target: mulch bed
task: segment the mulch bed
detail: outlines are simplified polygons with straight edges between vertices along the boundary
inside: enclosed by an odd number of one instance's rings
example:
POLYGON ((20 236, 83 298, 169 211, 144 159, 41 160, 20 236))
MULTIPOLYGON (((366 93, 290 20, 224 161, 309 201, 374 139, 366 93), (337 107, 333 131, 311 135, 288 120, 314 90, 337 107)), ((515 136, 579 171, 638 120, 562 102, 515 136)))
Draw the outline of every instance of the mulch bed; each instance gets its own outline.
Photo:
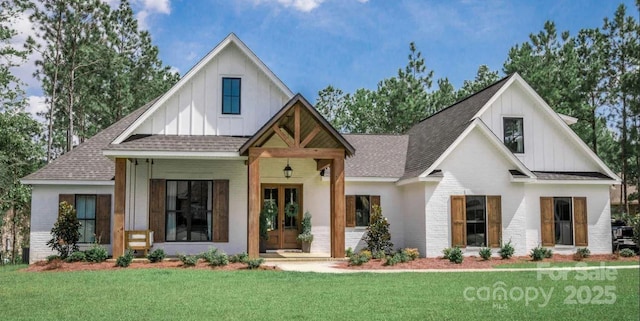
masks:
MULTIPOLYGON (((363 265, 357 266, 349 266, 347 262, 341 262, 335 265, 339 268, 357 270, 399 269, 490 269, 498 265, 520 263, 528 263, 535 262, 528 256, 514 257, 510 259, 492 258, 486 261, 479 257, 475 256, 465 257, 461 264, 453 263, 446 259, 440 258, 420 258, 410 262, 402 263, 392 266, 384 266, 385 260, 373 259, 363 265)), ((613 266, 615 262, 620 262, 639 261, 638 256, 632 257, 617 257, 611 254, 607 255, 592 255, 588 258, 584 259, 583 262, 611 262, 613 266)), ((539 262, 547 263, 572 262, 579 263, 579 261, 575 261, 572 255, 564 255, 554 254, 553 257, 539 262)))
MULTIPOLYGON (((214 270, 224 271, 247 270, 247 265, 242 263, 229 263, 227 266, 213 267, 204 261, 200 260, 196 266, 184 266, 181 261, 173 260, 166 260, 161 262, 153 263, 146 261, 133 261, 130 266, 126 268, 117 267, 113 261, 108 261, 99 263, 79 262, 69 263, 58 260, 51 261, 53 262, 40 261, 30 265, 25 271, 30 272, 55 271, 63 272, 74 271, 116 270, 125 269, 144 269, 155 268, 160 269, 164 268, 183 269, 214 270)), ((261 266, 259 270, 278 270, 276 267, 268 266, 261 266)))

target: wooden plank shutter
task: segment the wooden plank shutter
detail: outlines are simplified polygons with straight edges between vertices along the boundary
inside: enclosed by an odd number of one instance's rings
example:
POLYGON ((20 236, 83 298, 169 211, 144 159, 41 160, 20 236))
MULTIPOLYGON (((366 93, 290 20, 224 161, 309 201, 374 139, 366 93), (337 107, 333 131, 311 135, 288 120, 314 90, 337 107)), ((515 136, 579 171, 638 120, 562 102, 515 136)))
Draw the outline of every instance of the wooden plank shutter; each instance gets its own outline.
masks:
POLYGON ((487 196, 487 209, 488 231, 488 247, 500 247, 501 233, 502 229, 501 220, 502 215, 501 210, 501 196, 487 196))
POLYGON ((72 205, 75 210, 75 194, 59 194, 58 211, 58 215, 60 214, 59 211, 59 204, 63 202, 63 201, 68 203, 68 204, 72 205))
POLYGON ((554 202, 552 197, 540 197, 541 223, 541 236, 542 246, 555 246, 554 214, 554 202))
POLYGON ((574 217, 575 243, 576 246, 588 246, 588 229, 587 206, 587 202, 586 197, 574 197, 573 201, 574 217))
POLYGON ((229 242, 229 180, 214 180, 213 185, 213 218, 212 222, 213 238, 213 242, 229 242))
POLYGON ((346 214, 345 219, 346 217, 346 227, 355 227, 356 223, 356 218, 355 214, 356 210, 356 204, 355 195, 346 195, 345 198, 346 214))
POLYGON ((110 232, 111 222, 111 194, 97 194, 96 215, 96 224, 95 231, 96 237, 99 241, 100 244, 109 244, 111 231, 110 232))
POLYGON ((370 205, 372 206, 376 205, 380 207, 380 196, 376 195, 371 195, 370 198, 370 205))
POLYGON ((451 195, 451 215, 452 237, 451 241, 453 246, 466 247, 466 233, 465 196, 457 196, 451 195))
POLYGON ((154 243, 163 243, 165 240, 165 215, 166 193, 166 179, 151 179, 150 182, 149 205, 149 229, 154 232, 154 243))

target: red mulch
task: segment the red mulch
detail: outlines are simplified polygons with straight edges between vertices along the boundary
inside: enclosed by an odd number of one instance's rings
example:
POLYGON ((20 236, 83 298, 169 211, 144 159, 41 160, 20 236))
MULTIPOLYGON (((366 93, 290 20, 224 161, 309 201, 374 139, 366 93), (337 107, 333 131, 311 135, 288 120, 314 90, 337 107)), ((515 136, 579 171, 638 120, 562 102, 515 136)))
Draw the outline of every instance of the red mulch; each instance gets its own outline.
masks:
MULTIPOLYGON (((392 266, 384 266, 385 260, 373 259, 366 263, 360 266, 349 266, 347 262, 341 262, 335 265, 339 268, 358 270, 391 269, 490 269, 498 265, 507 264, 534 262, 529 256, 515 257, 505 260, 493 257, 489 260, 485 261, 481 258, 476 256, 465 257, 461 264, 453 263, 446 259, 440 257, 436 258, 420 258, 410 262, 402 263, 392 266)), ((592 255, 582 261, 587 262, 617 262, 638 261, 639 257, 617 257, 614 255, 610 254, 608 255, 592 255)), ((546 259, 540 262, 546 263, 571 262, 579 263, 573 259, 573 255, 564 255, 554 254, 552 258, 546 259)))
MULTIPOLYGON (((130 266, 126 268, 117 267, 113 261, 109 262, 96 263, 80 262, 69 263, 58 260, 51 261, 53 262, 40 261, 30 265, 25 271, 30 272, 55 271, 67 272, 68 271, 82 271, 105 270, 134 269, 161 268, 186 269, 211 270, 229 271, 238 270, 247 270, 246 264, 240 263, 229 263, 228 265, 219 267, 211 267, 205 261, 200 260, 196 266, 184 266, 181 261, 167 260, 156 263, 151 263, 147 261, 136 262, 132 262, 130 266)), ((265 270, 279 270, 275 267, 269 266, 262 266, 258 269, 265 270)))

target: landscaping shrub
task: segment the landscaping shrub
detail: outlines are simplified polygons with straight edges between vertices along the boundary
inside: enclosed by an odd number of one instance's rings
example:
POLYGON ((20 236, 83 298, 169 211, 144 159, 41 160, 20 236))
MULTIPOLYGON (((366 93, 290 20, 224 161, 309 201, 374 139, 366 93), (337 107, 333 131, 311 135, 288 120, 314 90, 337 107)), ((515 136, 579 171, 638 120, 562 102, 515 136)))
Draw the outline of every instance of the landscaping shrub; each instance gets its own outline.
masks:
POLYGON ((379 251, 374 251, 372 255, 374 259, 382 259, 386 257, 386 255, 385 251, 381 250, 377 250, 379 251))
POLYGON ((386 218, 382 214, 380 206, 374 205, 372 207, 369 225, 364 236, 364 240, 367 245, 367 249, 374 253, 381 251, 390 255, 394 244, 390 241, 391 237, 389 230, 389 224, 386 218))
POLYGON ((530 257, 534 260, 532 261, 540 261, 544 259, 546 254, 546 249, 538 245, 538 246, 532 249, 530 253, 530 257))
POLYGON ((387 256, 384 265, 389 266, 391 266, 401 263, 400 252, 399 252, 391 256, 387 256))
POLYGON ((53 261, 57 260, 61 260, 61 257, 58 255, 50 255, 46 257, 46 259, 47 263, 51 263, 53 261))
POLYGON ((185 267, 186 266, 195 266, 197 263, 199 258, 197 257, 199 256, 180 254, 179 252, 178 257, 185 267))
POLYGON ((246 260, 247 268, 250 269, 256 269, 260 267, 264 262, 264 259, 262 258, 256 258, 250 259, 250 258, 246 260))
POLYGON ((212 246, 209 250, 199 255, 199 257, 203 259, 207 262, 212 266, 223 266, 228 264, 229 263, 228 256, 223 252, 212 246))
POLYGON ((545 248, 544 255, 545 258, 551 258, 553 255, 553 251, 551 249, 547 248, 545 248))
POLYGON ((578 261, 582 261, 584 258, 588 258, 590 255, 591 254, 589 249, 587 248, 578 248, 576 251, 575 255, 574 253, 574 260, 578 261))
POLYGON ((620 256, 625 257, 632 257, 636 255, 634 251, 633 250, 628 248, 625 248, 619 251, 620 256))
POLYGON ((86 261, 91 262, 97 263, 104 262, 108 257, 108 252, 106 248, 96 243, 94 243, 89 249, 85 251, 86 261))
POLYGON ((511 243, 511 241, 509 241, 501 246, 500 250, 498 252, 502 259, 507 259, 511 258, 514 254, 515 253, 515 249, 511 243))
POLYGON ((161 262, 166 256, 166 255, 163 249, 155 249, 147 255, 147 259, 152 263, 161 262))
POLYGON ((361 251, 360 253, 354 254, 353 255, 349 257, 349 265, 355 266, 359 266, 365 263, 369 262, 370 258, 371 260, 371 255, 369 251, 361 251))
POLYGON ((133 252, 129 249, 125 251, 125 252, 122 256, 118 257, 116 261, 116 266, 125 268, 129 266, 133 260, 134 256, 133 252))
POLYGON ((53 250, 57 251, 60 258, 65 259, 71 254, 79 250, 77 243, 79 241, 80 235, 79 229, 81 225, 76 216, 76 211, 73 206, 64 201, 59 204, 58 217, 51 231, 52 238, 46 244, 53 250))
POLYGON ((86 260, 86 256, 84 252, 80 251, 77 251, 72 253, 68 256, 65 261, 68 262, 79 262, 84 261, 86 260))
POLYGON ((443 254, 443 259, 449 259, 450 254, 453 249, 451 248, 445 248, 445 250, 444 248, 442 252, 443 254))
POLYGON ((415 260, 415 259, 419 258, 420 255, 418 249, 416 248, 406 248, 402 250, 409 256, 411 260, 415 260))
POLYGON ((353 249, 350 247, 346 249, 345 254, 346 257, 351 257, 354 253, 353 249))
POLYGON ((373 256, 371 252, 372 251, 367 250, 364 250, 360 251, 360 254, 366 256, 369 261, 373 256))
POLYGON ((464 258, 463 255, 462 250, 458 247, 457 246, 450 250, 448 257, 449 261, 454 263, 458 264, 462 263, 464 258))
POLYGON ((485 261, 490 259, 492 255, 492 251, 491 248, 485 247, 484 247, 479 250, 479 254, 482 259, 485 260, 485 261))
POLYGON ((243 252, 241 253, 229 256, 229 262, 234 263, 246 263, 249 259, 249 257, 247 253, 245 252, 243 252))

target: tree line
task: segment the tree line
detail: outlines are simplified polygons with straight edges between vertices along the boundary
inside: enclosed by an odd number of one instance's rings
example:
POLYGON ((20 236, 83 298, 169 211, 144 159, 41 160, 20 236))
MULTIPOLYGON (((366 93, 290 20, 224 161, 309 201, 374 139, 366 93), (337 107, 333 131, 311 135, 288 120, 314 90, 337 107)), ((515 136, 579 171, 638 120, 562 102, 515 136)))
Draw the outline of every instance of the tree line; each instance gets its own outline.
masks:
POLYGON ((413 42, 409 46, 408 63, 393 76, 380 81, 374 90, 361 88, 350 94, 330 85, 319 91, 315 107, 337 128, 345 132, 362 133, 403 133, 419 121, 499 80, 501 73, 507 75, 518 72, 556 112, 578 118, 578 122, 570 127, 606 164, 620 175, 623 181, 621 197, 622 211, 629 214, 629 200, 638 200, 638 192, 627 196, 628 185, 640 185, 640 26, 634 16, 640 12, 640 0, 630 14, 622 3, 611 17, 605 17, 600 28, 586 28, 573 35, 566 31, 559 34, 553 21, 547 21, 540 32, 531 34, 528 41, 514 46, 509 51, 501 72, 491 70, 485 65, 480 65, 473 80, 465 80, 462 87, 456 90, 446 77, 435 80, 438 88, 434 88, 434 72, 426 67, 424 58, 413 42))
MULTIPOLYGON (((158 57, 159 52, 148 31, 141 30, 128 0, 121 0, 116 9, 99 0, 0 0, 0 227, 4 221, 17 224, 27 231, 30 200, 30 188, 20 184, 19 179, 31 173, 60 155, 73 149, 76 144, 83 142, 167 90, 179 80, 179 75, 164 64, 158 57), (27 104, 23 81, 12 74, 12 68, 24 63, 29 53, 39 53, 34 76, 41 82, 43 95, 46 99, 46 110, 39 115, 44 121, 44 126, 25 111, 27 104), (22 44, 14 44, 17 34, 14 25, 20 15, 28 15, 33 27, 33 35, 22 44), (12 216, 5 221, 5 214, 12 216)), ((28 238, 22 242, 28 244, 28 238)))

